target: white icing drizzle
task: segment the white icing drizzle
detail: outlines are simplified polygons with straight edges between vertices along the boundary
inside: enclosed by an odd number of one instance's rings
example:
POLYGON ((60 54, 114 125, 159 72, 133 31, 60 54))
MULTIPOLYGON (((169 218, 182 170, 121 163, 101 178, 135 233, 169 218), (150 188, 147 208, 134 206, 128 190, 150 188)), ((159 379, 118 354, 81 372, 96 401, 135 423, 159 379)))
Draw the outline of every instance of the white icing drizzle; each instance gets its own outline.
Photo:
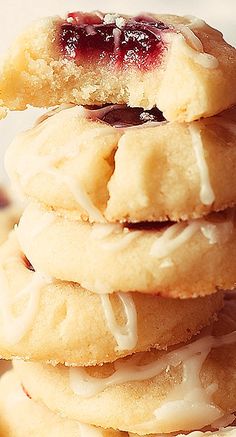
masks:
POLYGON ((215 223, 205 220, 200 219, 184 222, 176 223, 168 228, 152 245, 150 251, 151 256, 161 259, 169 255, 192 238, 197 232, 201 231, 205 238, 207 238, 210 244, 223 244, 228 241, 233 231, 234 225, 232 211, 230 211, 225 221, 215 223))
MULTIPOLYGON (((206 222, 202 221, 201 231, 204 236, 208 239, 210 245, 211 244, 223 244, 227 242, 232 234, 234 226, 233 218, 228 218, 225 222, 213 224, 213 223, 206 222)), ((231 217, 230 215, 229 213, 229 217, 231 217)))
MULTIPOLYGON (((97 109, 92 109, 92 110, 82 107, 83 108, 83 112, 82 115, 88 119, 93 121, 100 120, 107 114, 112 110, 121 109, 125 107, 125 105, 117 104, 113 104, 97 109)), ((117 30, 120 32, 117 28, 116 30, 117 30)))
POLYGON ((117 28, 113 29, 114 45, 114 52, 118 52, 120 47, 121 30, 117 28))
POLYGON ((32 273, 32 279, 12 300, 10 297, 9 286, 7 278, 3 268, 0 266, 0 279, 1 285, 0 289, 1 303, 0 312, 3 323, 3 330, 6 341, 11 344, 19 342, 30 328, 37 313, 40 297, 40 292, 42 287, 51 282, 52 279, 38 272, 32 273), (15 316, 12 311, 12 305, 17 303, 21 297, 27 298, 26 306, 22 314, 15 316))
POLYGON ((191 47, 195 50, 201 52, 203 52, 203 46, 200 40, 188 26, 182 25, 175 26, 182 34, 185 38, 185 39, 190 46, 191 47))
MULTIPOLYGON (((161 259, 167 257, 173 252, 192 238, 199 230, 204 236, 208 240, 209 244, 223 244, 227 242, 232 234, 234 227, 234 210, 229 210, 226 220, 221 222, 211 222, 206 220, 200 219, 184 222, 176 223, 168 228, 167 230, 161 233, 161 236, 156 238, 150 249, 150 255, 156 258, 161 259)), ((100 247, 105 250, 115 251, 124 249, 134 240, 145 233, 145 231, 132 231, 120 225, 114 224, 94 224, 89 238, 101 241, 100 247), (118 240, 114 240, 114 237, 118 238, 118 240)), ((47 226, 48 226, 56 220, 56 213, 46 213, 41 222, 36 222, 36 228, 32 230, 32 236, 36 236, 47 226)), ((109 284, 104 285, 99 283, 95 292, 103 294, 109 293, 109 284)), ((169 267, 174 264, 170 258, 169 261, 160 267, 169 267)), ((86 288, 85 284, 82 285, 86 288)))
POLYGON ((215 197, 210 181, 209 172, 206 160, 204 154, 203 144, 201 136, 201 132, 199 128, 194 123, 189 126, 189 131, 192 139, 192 143, 196 158, 197 164, 199 169, 201 184, 200 194, 200 198, 201 202, 205 205, 210 205, 215 201, 215 197))
MULTIPOLYGON (((222 346, 229 345, 236 343, 236 331, 234 331, 229 334, 217 337, 209 335, 199 339, 180 348, 167 353, 162 357, 153 362, 143 365, 137 364, 137 362, 143 354, 135 354, 130 359, 124 360, 119 360, 114 363, 114 372, 111 376, 104 378, 96 378, 89 375, 84 368, 80 367, 68 369, 70 376, 70 380, 71 388, 78 396, 88 398, 94 396, 103 391, 108 387, 134 381, 141 381, 153 378, 172 366, 177 368, 182 362, 183 366, 192 363, 192 359, 200 360, 199 355, 201 355, 203 362, 213 347, 214 349, 222 346)), ((186 383, 185 378, 182 384, 186 383)), ((196 374, 194 378, 198 378, 196 374)))
POLYGON ((102 437, 103 434, 102 433, 100 430, 90 425, 79 423, 78 422, 80 433, 80 437, 102 437))
POLYGON ((195 233, 199 230, 199 225, 197 220, 189 224, 185 222, 181 223, 177 223, 171 226, 165 231, 164 231, 160 237, 156 239, 156 240, 151 247, 150 251, 150 255, 160 259, 168 256, 186 242, 193 237, 195 233))
MULTIPOLYGON (((190 58, 196 63, 207 69, 214 69, 218 68, 219 64, 218 60, 212 55, 192 48, 188 43, 185 38, 183 34, 177 34, 176 36, 176 40, 178 39, 179 44, 181 44, 183 49, 187 54, 189 58, 190 58)), ((196 39, 195 39, 191 41, 191 45, 196 44, 196 39)), ((189 34, 188 32, 188 36, 189 38, 189 34)))
POLYGON ((191 22, 185 25, 188 27, 194 29, 200 28, 205 26, 206 25, 205 21, 197 17, 191 15, 187 15, 183 17, 186 18, 191 22))
POLYGON ((206 417, 209 423, 212 423, 224 414, 221 409, 212 404, 211 399, 212 395, 217 391, 218 385, 215 383, 203 390, 200 378, 200 373, 202 366, 208 355, 212 347, 208 347, 207 349, 199 354, 189 358, 183 362, 183 378, 182 383, 173 390, 161 406, 153 412, 156 419, 156 424, 158 423, 160 427, 165 426, 167 432, 172 431, 177 431, 181 429, 188 431, 190 431, 194 428, 200 428, 200 429, 206 425, 206 417), (186 410, 189 413, 186 415, 186 410))
POLYGON ((97 223, 93 224, 93 228, 90 237, 101 242, 100 247, 105 250, 114 251, 120 250, 125 248, 136 238, 141 235, 142 231, 131 231, 127 228, 122 225, 116 224, 101 224, 97 223), (114 237, 118 237, 118 239, 114 240, 114 237))
MULTIPOLYGON (((48 132, 46 129, 34 142, 34 153, 38 153, 37 158, 31 162, 30 168, 24 159, 19 162, 18 167, 18 172, 21 176, 22 185, 25 186, 30 183, 30 179, 41 172, 49 174, 58 179, 60 184, 66 184, 74 198, 78 203, 90 216, 93 221, 106 222, 101 212, 95 206, 86 192, 79 182, 69 175, 64 175, 56 169, 55 164, 61 160, 68 157, 72 158, 78 154, 78 149, 70 147, 70 153, 65 154, 64 150, 58 152, 56 157, 54 157, 47 155, 40 156, 40 150, 43 144, 47 142, 48 132)), ((89 110, 80 106, 76 108, 76 114, 81 117, 84 116, 96 119, 97 118, 104 115, 111 110, 109 106, 98 110, 89 110)), ((64 108, 58 108, 58 112, 64 108)), ((116 106, 120 107, 120 105, 112 105, 116 106)), ((48 113, 47 116, 51 116, 48 113)))
POLYGON ((37 126, 49 118, 62 111, 66 109, 71 109, 69 108, 75 107, 75 104, 69 103, 67 104, 62 104, 50 111, 49 111, 41 116, 36 120, 35 126, 37 126))
MULTIPOLYGON (((212 384, 204 389, 201 383, 200 374, 202 366, 211 350, 219 347, 236 343, 236 330, 228 334, 217 337, 208 335, 178 349, 174 350, 157 360, 148 364, 142 365, 138 363, 139 357, 136 355, 125 361, 119 361, 114 363, 114 372, 111 376, 104 378, 96 378, 91 376, 82 368, 75 368, 69 369, 70 386, 74 393, 81 397, 89 398, 98 394, 103 391, 108 387, 133 381, 142 381, 155 377, 164 371, 169 372, 172 367, 178 367, 182 362, 183 370, 182 382, 174 388, 163 402, 154 412, 154 418, 148 422, 141 423, 133 426, 133 432, 144 433, 153 432, 153 426, 163 428, 168 432, 177 432, 182 429, 186 431, 190 431, 195 428, 202 428, 217 422, 217 420, 226 418, 224 411, 215 405, 212 400, 212 396, 218 389, 218 384, 212 384), (190 412, 186 417, 186 411, 190 412)), ((234 420, 234 415, 228 415, 227 420, 231 424, 234 420)))
MULTIPOLYGON (((21 169, 22 183, 23 185, 27 185, 32 177, 41 172, 48 174, 58 179, 59 183, 62 184, 64 183, 68 188, 74 198, 78 203, 89 215, 92 220, 96 221, 105 222, 105 219, 101 212, 94 205, 89 196, 82 187, 80 183, 72 177, 68 175, 64 175, 55 168, 54 166, 53 159, 47 156, 43 157, 38 156, 36 161, 33 163, 31 163, 31 168, 24 173, 21 169)), ((58 157, 54 159, 57 162, 58 157)))
POLYGON ((91 233, 92 238, 96 240, 102 240, 114 234, 118 234, 122 232, 123 230, 123 226, 120 224, 109 224, 111 223, 103 224, 97 223, 93 225, 91 233))
POLYGON ((131 293, 118 293, 116 294, 122 303, 125 312, 126 318, 126 322, 124 326, 119 326, 116 321, 112 306, 110 300, 110 295, 106 294, 100 295, 101 302, 108 327, 115 339, 117 343, 115 350, 120 351, 133 349, 136 345, 138 340, 137 325, 137 314, 135 305, 131 293))
POLYGON ((174 264, 171 258, 167 258, 163 260, 159 265, 160 268, 169 268, 173 266, 174 264))
POLYGON ((106 221, 102 213, 95 206, 91 200, 89 195, 84 190, 79 182, 70 176, 58 174, 55 169, 55 171, 50 171, 50 174, 55 175, 53 176, 58 177, 61 182, 66 184, 75 199, 78 203, 89 215, 92 220, 97 221, 104 222, 106 221))
POLYGON ((212 55, 205 53, 200 53, 195 51, 189 47, 189 56, 198 64, 207 69, 215 69, 219 67, 219 61, 212 55))

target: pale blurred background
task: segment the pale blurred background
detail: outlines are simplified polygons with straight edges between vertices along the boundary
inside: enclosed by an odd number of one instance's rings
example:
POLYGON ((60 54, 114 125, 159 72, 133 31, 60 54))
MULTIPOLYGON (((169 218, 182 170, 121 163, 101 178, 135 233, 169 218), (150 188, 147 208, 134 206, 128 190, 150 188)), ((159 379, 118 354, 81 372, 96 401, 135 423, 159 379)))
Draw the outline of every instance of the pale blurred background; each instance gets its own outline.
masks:
MULTIPOLYGON (((171 13, 183 15, 195 15, 200 17, 207 21, 213 26, 221 30, 224 34, 226 40, 236 46, 236 0, 139 0, 44 0, 0 0, 1 11, 0 16, 0 55, 2 56, 9 46, 12 39, 31 21, 39 17, 47 15, 61 15, 68 11, 83 10, 90 10, 99 9, 105 11, 115 11, 129 13, 134 13, 146 11, 164 13, 171 13)), ((5 149, 15 134, 20 131, 32 125, 34 118, 43 111, 37 110, 29 110, 25 112, 10 114, 7 119, 0 122, 0 176, 4 177, 3 166, 3 157, 5 149)))

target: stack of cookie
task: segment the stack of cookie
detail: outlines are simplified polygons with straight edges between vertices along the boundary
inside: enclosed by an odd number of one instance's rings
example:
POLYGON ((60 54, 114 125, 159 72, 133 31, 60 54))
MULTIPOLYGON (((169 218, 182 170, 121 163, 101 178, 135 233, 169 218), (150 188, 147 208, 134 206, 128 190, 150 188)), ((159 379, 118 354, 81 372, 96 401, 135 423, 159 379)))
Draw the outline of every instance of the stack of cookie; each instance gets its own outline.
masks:
POLYGON ((96 12, 92 14, 72 13, 65 19, 54 18, 39 21, 17 41, 1 71, 0 92, 2 106, 12 109, 23 109, 28 105, 42 106, 61 105, 39 119, 35 127, 15 138, 7 153, 6 166, 12 181, 30 200, 18 226, 0 252, 0 273, 2 304, 0 316, 0 356, 14 360, 14 370, 1 379, 1 425, 5 436, 96 436, 114 437, 145 435, 171 436, 183 433, 192 436, 235 436, 236 430, 234 426, 236 406, 236 299, 233 291, 236 281, 236 229, 235 225, 236 183, 236 109, 227 109, 236 103, 236 91, 231 85, 236 78, 236 51, 223 40, 221 34, 196 18, 144 15, 132 18, 96 12))

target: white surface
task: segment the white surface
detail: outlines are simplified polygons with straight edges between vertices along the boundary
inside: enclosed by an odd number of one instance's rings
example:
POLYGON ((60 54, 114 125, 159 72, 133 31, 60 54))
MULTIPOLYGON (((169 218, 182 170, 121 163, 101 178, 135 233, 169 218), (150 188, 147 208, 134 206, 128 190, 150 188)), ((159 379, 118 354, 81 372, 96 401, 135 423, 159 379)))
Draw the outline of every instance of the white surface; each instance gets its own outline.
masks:
MULTIPOLYGON (((144 1, 136 0, 43 0, 0 0, 0 55, 3 55, 13 38, 30 22, 34 19, 47 15, 57 15, 63 14, 68 11, 83 10, 91 10, 98 9, 106 11, 119 11, 128 13, 146 11, 165 13, 171 13, 183 15, 196 15, 208 21, 211 25, 220 29, 225 34, 225 39, 232 44, 236 44, 236 31, 235 27, 236 7, 236 0, 165 0, 146 0, 144 1)), ((38 110, 28 110, 27 112, 10 114, 6 120, 0 122, 0 176, 3 172, 3 164, 2 162, 5 149, 11 140, 17 133, 31 125, 36 116, 41 112, 38 110)))

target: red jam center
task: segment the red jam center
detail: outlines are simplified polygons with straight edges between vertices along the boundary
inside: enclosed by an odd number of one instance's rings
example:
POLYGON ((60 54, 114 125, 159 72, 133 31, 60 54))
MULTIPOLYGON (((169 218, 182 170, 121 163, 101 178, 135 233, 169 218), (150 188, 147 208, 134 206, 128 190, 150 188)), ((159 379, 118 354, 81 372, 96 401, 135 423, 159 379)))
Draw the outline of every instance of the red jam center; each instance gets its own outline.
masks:
POLYGON ((71 13, 61 27, 59 39, 59 44, 61 53, 68 58, 74 59, 78 62, 81 60, 89 62, 100 62, 105 61, 115 65, 124 67, 132 65, 145 70, 160 64, 166 47, 166 43, 163 38, 165 33, 171 29, 163 23, 151 17, 142 16, 124 21, 123 17, 116 19, 122 21, 117 21, 113 23, 105 23, 103 17, 96 14, 91 14, 71 13))

